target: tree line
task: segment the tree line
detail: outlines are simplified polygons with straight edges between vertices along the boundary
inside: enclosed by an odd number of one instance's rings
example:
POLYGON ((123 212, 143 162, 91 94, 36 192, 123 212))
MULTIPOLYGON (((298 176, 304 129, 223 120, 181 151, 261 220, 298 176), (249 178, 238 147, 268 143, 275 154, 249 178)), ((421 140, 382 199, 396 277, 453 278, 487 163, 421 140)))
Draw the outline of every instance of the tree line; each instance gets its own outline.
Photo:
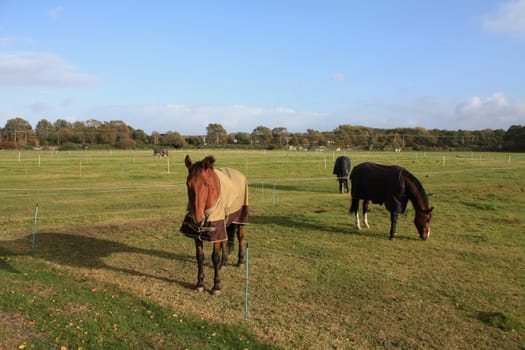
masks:
POLYGON ((149 134, 140 129, 136 129, 119 120, 106 122, 94 119, 72 122, 60 118, 54 122, 44 119, 40 120, 34 129, 30 123, 22 118, 17 117, 7 121, 4 127, 0 129, 0 149, 51 148, 60 150, 113 148, 122 149, 151 148, 155 147, 196 148, 210 147, 225 148, 297 149, 351 149, 392 151, 397 150, 422 150, 525 151, 525 126, 513 125, 508 130, 498 129, 487 129, 474 131, 464 130, 443 130, 435 129, 429 130, 422 127, 385 129, 350 125, 341 125, 331 131, 319 131, 310 128, 303 132, 290 132, 284 127, 269 128, 261 125, 253 129, 251 133, 243 132, 229 133, 221 124, 215 123, 208 124, 205 135, 182 135, 174 130, 162 133, 155 131, 149 134))

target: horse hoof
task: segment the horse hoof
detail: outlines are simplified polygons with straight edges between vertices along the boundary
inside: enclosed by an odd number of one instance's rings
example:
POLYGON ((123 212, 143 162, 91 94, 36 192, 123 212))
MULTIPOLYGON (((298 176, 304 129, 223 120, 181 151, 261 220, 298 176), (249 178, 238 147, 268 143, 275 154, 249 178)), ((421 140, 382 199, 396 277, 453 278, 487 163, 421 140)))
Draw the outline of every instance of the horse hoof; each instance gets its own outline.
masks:
POLYGON ((390 234, 389 240, 393 240, 395 238, 395 234, 391 235, 390 234))
POLYGON ((238 262, 237 267, 242 268, 243 268, 245 264, 243 263, 239 263, 238 262))
POLYGON ((220 296, 222 292, 220 291, 222 290, 212 290, 211 294, 216 297, 220 296))
POLYGON ((204 287, 202 286, 198 286, 196 289, 196 291, 200 293, 204 291, 204 287))

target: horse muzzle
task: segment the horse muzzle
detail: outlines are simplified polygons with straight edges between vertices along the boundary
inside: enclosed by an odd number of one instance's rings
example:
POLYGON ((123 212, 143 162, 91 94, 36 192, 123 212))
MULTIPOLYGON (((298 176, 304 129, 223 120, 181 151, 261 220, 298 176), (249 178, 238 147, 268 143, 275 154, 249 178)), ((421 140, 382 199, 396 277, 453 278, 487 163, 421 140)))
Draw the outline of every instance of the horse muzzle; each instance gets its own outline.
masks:
POLYGON ((420 238, 423 240, 427 240, 430 235, 430 229, 427 230, 427 231, 420 234, 420 238))
POLYGON ((204 214, 201 220, 197 220, 195 215, 189 211, 186 215, 186 220, 189 219, 193 226, 200 228, 202 228, 207 225, 208 218, 209 216, 204 214))

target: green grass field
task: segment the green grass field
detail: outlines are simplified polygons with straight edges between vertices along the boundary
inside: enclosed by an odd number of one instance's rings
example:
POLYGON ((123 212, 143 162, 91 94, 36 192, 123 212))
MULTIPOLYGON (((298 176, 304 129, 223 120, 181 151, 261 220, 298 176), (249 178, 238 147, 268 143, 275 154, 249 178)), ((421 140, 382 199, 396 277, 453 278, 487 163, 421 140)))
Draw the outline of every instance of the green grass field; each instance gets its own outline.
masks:
MULTIPOLYGON (((349 214, 350 195, 341 195, 332 172, 334 157, 344 153, 320 152, 249 151, 213 151, 217 167, 230 166, 245 172, 250 184, 250 224, 245 228, 249 245, 249 279, 248 320, 245 320, 245 270, 231 267, 221 272, 223 293, 219 298, 195 291, 196 269, 193 241, 177 233, 186 207, 184 152, 170 152, 170 158, 154 158, 151 151, 20 152, 0 152, 0 349, 250 349, 422 349, 525 349, 525 154, 491 153, 424 153, 346 152, 354 165, 364 161, 403 165, 420 179, 434 208, 431 235, 427 241, 421 241, 412 222, 414 212, 411 204, 398 221, 398 237, 393 241, 388 240, 389 212, 374 204, 368 218, 371 228, 357 231, 349 214), (38 203, 38 217, 35 227, 35 211, 38 203)), ((211 245, 206 244, 205 284, 208 292, 212 285, 211 245)), ((195 161, 203 158, 208 152, 201 150, 188 152, 195 161)))

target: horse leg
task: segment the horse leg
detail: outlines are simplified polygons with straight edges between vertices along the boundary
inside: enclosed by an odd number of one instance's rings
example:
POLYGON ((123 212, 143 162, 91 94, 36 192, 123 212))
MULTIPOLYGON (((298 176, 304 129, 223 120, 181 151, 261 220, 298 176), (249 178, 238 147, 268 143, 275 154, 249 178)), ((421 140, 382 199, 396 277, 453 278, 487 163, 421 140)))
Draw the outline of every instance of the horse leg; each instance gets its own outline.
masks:
POLYGON ((391 223, 390 234, 389 239, 391 240, 395 237, 396 233, 396 224, 398 216, 398 214, 396 213, 391 212, 391 223))
POLYGON ((229 247, 228 249, 225 241, 222 241, 220 247, 220 249, 222 253, 222 255, 219 268, 221 269, 227 266, 228 264, 228 255, 229 247))
POLYGON ((349 193, 348 180, 346 177, 344 180, 344 186, 346 193, 349 193))
POLYGON ((361 229, 358 212, 359 206, 359 199, 357 198, 352 198, 351 202, 351 206, 349 211, 355 215, 355 226, 358 230, 361 229))
POLYGON ((203 264, 204 260, 203 241, 198 239, 195 239, 196 251, 196 257, 198 266, 197 283, 196 287, 197 291, 202 292, 204 289, 203 281, 204 279, 203 264))
POLYGON ((214 269, 214 285, 212 291, 213 296, 217 296, 221 294, 220 285, 220 279, 219 272, 221 259, 219 251, 223 245, 223 242, 213 242, 213 247, 212 258, 214 269))
POLYGON ((235 236, 237 228, 237 224, 231 224, 231 225, 227 227, 227 233, 228 239, 227 243, 228 249, 228 254, 232 253, 234 246, 235 236))
POLYGON ((236 225, 232 224, 226 227, 227 237, 227 242, 225 241, 221 242, 222 256, 220 267, 221 269, 227 266, 228 264, 228 256, 232 251, 234 246, 235 226, 236 225))
POLYGON ((241 267, 242 266, 244 265, 245 261, 245 257, 243 248, 244 232, 244 226, 242 225, 236 225, 237 227, 237 236, 239 247, 238 257, 238 261, 237 266, 241 267))
POLYGON ((363 203, 363 221, 364 225, 368 228, 370 228, 369 223, 368 225, 367 214, 369 207, 370 200, 364 200, 363 203))

